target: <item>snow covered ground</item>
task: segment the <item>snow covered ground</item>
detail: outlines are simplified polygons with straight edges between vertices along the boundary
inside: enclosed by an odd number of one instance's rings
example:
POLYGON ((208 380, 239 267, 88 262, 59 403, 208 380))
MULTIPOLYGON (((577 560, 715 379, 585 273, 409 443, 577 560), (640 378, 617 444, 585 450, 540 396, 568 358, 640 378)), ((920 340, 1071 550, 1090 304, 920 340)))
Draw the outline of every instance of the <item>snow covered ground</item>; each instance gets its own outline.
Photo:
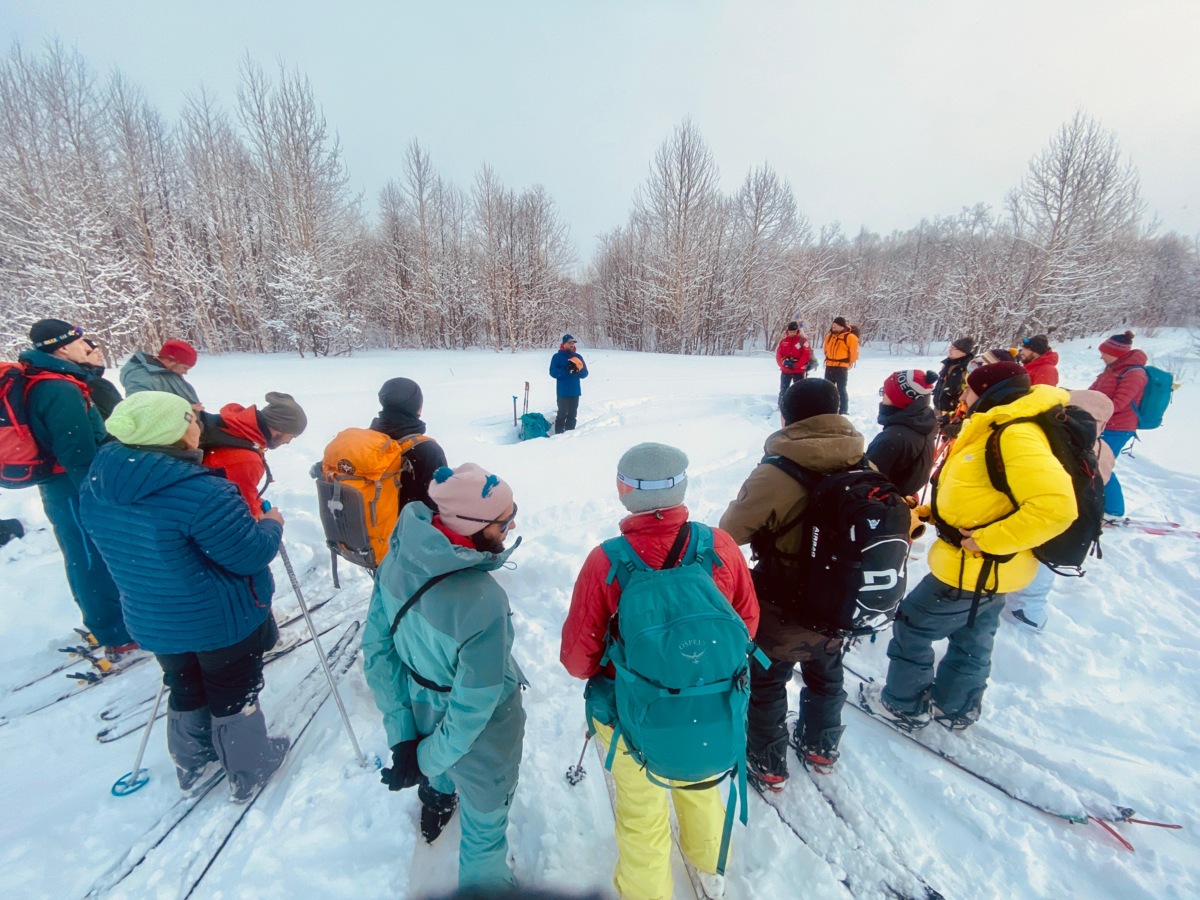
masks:
MULTIPOLYGON (((885 896, 884 880, 910 893, 914 872, 947 897, 1200 897, 1200 735, 1199 540, 1121 531, 1104 535, 1104 556, 1083 579, 1060 579, 1052 596, 1053 617, 1040 637, 1000 628, 983 722, 958 740, 998 749, 997 774, 1044 798, 1100 799, 1134 808, 1147 818, 1183 824, 1182 832, 1119 824, 1138 851, 1130 854, 1098 827, 1070 825, 1020 805, 850 709, 842 762, 824 786, 846 818, 839 819, 798 765, 780 804, 806 844, 755 796, 749 828, 738 828, 728 896, 741 898, 885 896)), ((589 365, 577 432, 519 444, 512 423, 512 397, 530 380, 533 406, 553 417, 553 382, 545 375, 550 353, 372 352, 341 360, 242 355, 202 359, 192 378, 211 410, 226 402, 259 403, 268 389, 293 392, 310 415, 308 432, 270 457, 277 481, 268 496, 287 518, 286 544, 311 603, 334 595, 307 469, 336 430, 370 423, 380 382, 397 375, 413 377, 424 387, 426 421, 453 463, 476 461, 512 482, 520 510, 515 568, 497 573, 514 609, 517 658, 530 679, 525 753, 510 831, 516 874, 527 884, 608 891, 616 844, 599 764, 589 750, 584 783, 568 788, 563 771, 578 758, 583 732, 581 688, 557 664, 559 633, 576 573, 590 547, 615 533, 621 513, 612 477, 621 452, 649 439, 680 445, 691 457, 688 499, 694 519, 714 524, 762 452, 763 439, 777 427, 775 365, 766 354, 719 360, 583 349, 589 365)), ((78 898, 145 852, 147 835, 179 796, 160 725, 147 748, 150 785, 126 799, 110 797, 109 785, 132 766, 138 737, 99 744, 100 713, 154 695, 157 667, 148 663, 40 712, 20 712, 72 684, 58 674, 22 691, 11 690, 53 666, 78 619, 35 491, 0 495, 0 517, 20 516, 32 533, 0 550, 0 627, 7 664, 0 673, 0 870, 6 896, 78 898)), ((388 793, 373 770, 359 769, 332 702, 324 705, 283 770, 246 817, 196 890, 194 897, 419 896, 455 885, 457 820, 432 848, 418 838, 416 792, 388 793)), ((1139 343, 1154 355, 1192 362, 1163 427, 1118 463, 1131 515, 1176 521, 1200 530, 1200 393, 1193 338, 1178 330, 1139 343)), ((213 849, 213 830, 230 815, 221 787, 111 895, 172 898, 186 893, 213 849)), ((938 362, 868 351, 850 377, 851 417, 868 438, 876 431, 877 391, 889 370, 938 362)), ((357 662, 341 683, 360 743, 372 754, 388 755, 381 723, 357 662)), ((270 720, 288 712, 288 693, 316 663, 312 647, 303 647, 268 668, 263 703, 270 720)), ((343 589, 315 617, 325 627, 365 616, 370 579, 343 564, 343 589)), ((1096 337, 1062 347, 1064 384, 1085 388, 1100 367, 1096 337)), ((868 675, 885 671, 886 637, 854 650, 847 662, 868 675)), ((278 561, 276 604, 281 618, 297 607, 278 561)), ((925 573, 925 539, 915 550, 910 585, 925 573)))

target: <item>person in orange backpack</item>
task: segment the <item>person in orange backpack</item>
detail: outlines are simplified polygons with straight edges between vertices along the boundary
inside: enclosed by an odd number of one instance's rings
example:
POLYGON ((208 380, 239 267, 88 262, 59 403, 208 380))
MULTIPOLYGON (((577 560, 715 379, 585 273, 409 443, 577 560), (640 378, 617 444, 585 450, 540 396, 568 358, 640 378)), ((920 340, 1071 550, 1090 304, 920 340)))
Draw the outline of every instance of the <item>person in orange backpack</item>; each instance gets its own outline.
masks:
POLYGON ((834 318, 830 330, 824 340, 825 371, 824 378, 838 388, 839 398, 839 414, 845 415, 848 411, 848 371, 856 364, 859 354, 859 339, 853 328, 847 324, 847 320, 842 315, 834 318))
POLYGON ((265 451, 287 445, 307 428, 307 419, 303 410, 290 394, 269 391, 265 396, 266 404, 261 410, 254 406, 245 407, 235 403, 225 405, 217 416, 201 412, 202 428, 200 447, 204 452, 203 465, 223 469, 226 477, 236 485, 255 516, 263 514, 262 496, 272 480, 265 458, 265 451))
POLYGON ((385 434, 404 445, 411 440, 410 448, 403 451, 407 465, 402 469, 400 503, 397 513, 407 504, 416 500, 423 502, 436 512, 436 505, 429 496, 428 488, 434 471, 449 464, 444 452, 436 440, 426 437, 427 424, 420 418, 423 411, 423 396, 420 386, 413 380, 401 376, 385 381, 378 394, 381 410, 370 426, 371 430, 385 434))

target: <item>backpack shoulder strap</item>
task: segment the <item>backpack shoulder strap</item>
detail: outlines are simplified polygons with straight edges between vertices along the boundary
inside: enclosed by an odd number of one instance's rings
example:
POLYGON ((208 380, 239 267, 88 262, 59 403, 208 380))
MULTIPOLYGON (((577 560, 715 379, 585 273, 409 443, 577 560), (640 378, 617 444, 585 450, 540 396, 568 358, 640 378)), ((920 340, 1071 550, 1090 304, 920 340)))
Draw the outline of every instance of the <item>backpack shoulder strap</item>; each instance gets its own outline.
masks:
POLYGON ((985 444, 985 463, 991 485, 1006 496, 1016 510, 1018 504, 1011 490, 1007 475, 1007 469, 1001 449, 1001 436, 1006 429, 1012 425, 1022 423, 1035 423, 1045 431, 1046 427, 1042 414, 1017 418, 997 425, 993 424, 985 444))
POLYGON ((639 570, 650 570, 633 549, 631 543, 622 535, 603 542, 601 546, 611 565, 610 570, 606 579, 606 584, 611 584, 615 581, 622 587, 630 574, 639 570))
POLYGON ((440 582, 461 570, 453 570, 434 577, 421 586, 401 607, 395 616, 389 631, 389 636, 394 636, 402 618, 411 608, 427 591, 440 582))

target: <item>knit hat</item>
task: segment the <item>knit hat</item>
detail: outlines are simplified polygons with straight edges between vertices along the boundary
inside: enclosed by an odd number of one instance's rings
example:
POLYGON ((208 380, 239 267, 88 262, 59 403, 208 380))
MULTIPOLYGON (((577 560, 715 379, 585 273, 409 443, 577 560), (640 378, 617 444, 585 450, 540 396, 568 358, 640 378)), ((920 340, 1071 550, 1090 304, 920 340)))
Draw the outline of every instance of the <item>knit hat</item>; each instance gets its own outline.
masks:
POLYGON ((143 391, 132 394, 117 404, 106 422, 107 431, 123 444, 137 446, 171 446, 184 436, 193 417, 191 405, 187 400, 177 395, 158 391, 143 391))
POLYGON ((43 319, 35 323, 30 329, 29 335, 34 349, 52 352, 75 341, 84 335, 82 327, 72 325, 66 321, 55 319, 43 319))
POLYGON ((1025 338, 1022 342, 1022 346, 1027 349, 1040 356, 1048 352, 1050 348, 1048 337, 1045 335, 1035 335, 1025 338))
POLYGON ((641 443, 627 450, 618 461, 617 485, 620 501, 631 514, 677 506, 683 503, 686 491, 688 456, 679 449, 659 443, 641 443))
POLYGON ((786 330, 788 331, 799 330, 800 324, 796 321, 791 321, 787 323, 786 330))
POLYGON ((838 316, 833 319, 833 323, 843 328, 847 326, 847 320, 842 316, 838 316))
POLYGON ((380 389, 378 395, 379 402, 383 410, 390 410, 406 414, 415 417, 419 415, 423 407, 423 395, 420 387, 415 381, 402 377, 398 377, 387 380, 380 389))
POLYGON ((564 344, 577 340, 569 332, 563 335, 560 343, 564 344))
POLYGON ((969 356, 975 353, 976 349, 976 342, 971 336, 963 336, 953 341, 951 346, 969 356))
POLYGON ((968 387, 978 396, 983 396, 989 389, 1002 382, 1015 377, 1023 377, 1028 384, 1028 376, 1022 366, 1012 360, 1007 360, 984 365, 971 372, 967 378, 968 387))
POLYGON ((274 433, 298 435, 302 434, 307 425, 307 419, 303 410, 290 394, 276 392, 269 392, 264 396, 268 404, 260 410, 260 414, 274 433))
POLYGON ((447 528, 461 535, 470 536, 482 531, 487 525, 502 520, 513 504, 513 491, 507 483, 473 463, 465 463, 454 469, 443 466, 434 471, 428 490, 430 498, 436 503, 440 520, 447 528))
POLYGON ((838 389, 830 382, 821 378, 808 378, 792 384, 784 394, 780 402, 780 410, 787 425, 818 415, 827 414, 837 414, 840 404, 838 389))
POLYGON ((173 362, 191 367, 196 365, 197 359, 197 352, 190 344, 181 340, 169 340, 163 344, 157 355, 158 360, 173 362))
POLYGON ((936 372, 916 370, 904 370, 891 373, 884 382, 882 393, 895 407, 904 408, 919 398, 929 396, 937 377, 936 372))
POLYGON ((1098 351, 1102 354, 1120 358, 1132 351, 1132 343, 1134 338, 1134 334, 1131 330, 1121 334, 1115 334, 1106 339, 1100 346, 1098 351))

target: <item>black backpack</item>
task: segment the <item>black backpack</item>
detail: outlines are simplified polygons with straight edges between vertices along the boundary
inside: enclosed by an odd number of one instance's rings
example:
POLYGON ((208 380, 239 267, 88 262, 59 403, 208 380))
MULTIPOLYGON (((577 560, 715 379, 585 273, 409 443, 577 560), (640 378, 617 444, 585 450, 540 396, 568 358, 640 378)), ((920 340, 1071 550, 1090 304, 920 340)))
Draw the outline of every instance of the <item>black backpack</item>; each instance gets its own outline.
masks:
POLYGON ((874 633, 889 625, 906 590, 907 560, 910 549, 910 510, 898 488, 863 461, 848 470, 828 474, 810 470, 781 455, 766 455, 761 463, 775 466, 809 489, 809 499, 803 514, 771 534, 769 544, 757 549, 769 573, 781 575, 774 583, 794 599, 788 615, 800 625, 831 636, 854 636, 874 633), (780 555, 773 549, 779 537, 797 527, 802 528, 801 554, 787 556, 788 566, 775 568, 773 561, 780 555))
POLYGON ((1015 509, 1018 505, 1010 489, 1004 460, 1000 450, 1000 438, 1005 428, 1020 422, 1035 422, 1044 431, 1053 454, 1071 477, 1078 510, 1078 516, 1065 531, 1031 550, 1040 561, 1058 574, 1080 576, 1084 574, 1082 566, 1089 555, 1102 556, 1099 545, 1104 516, 1104 486, 1095 450, 1097 423, 1093 416, 1080 407, 1070 405, 1056 407, 1033 416, 1017 418, 993 427, 985 446, 985 463, 993 487, 1007 496, 1015 509))

